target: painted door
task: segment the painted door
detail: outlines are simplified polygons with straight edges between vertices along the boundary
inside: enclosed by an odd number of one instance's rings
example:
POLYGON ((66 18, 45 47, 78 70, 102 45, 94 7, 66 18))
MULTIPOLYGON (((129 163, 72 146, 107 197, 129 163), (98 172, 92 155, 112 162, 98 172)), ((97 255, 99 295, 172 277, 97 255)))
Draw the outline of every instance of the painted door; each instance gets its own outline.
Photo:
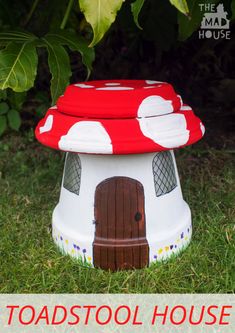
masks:
POLYGON ((149 261, 149 248, 146 236, 145 210, 144 205, 144 190, 142 184, 137 180, 126 177, 114 177, 105 180, 97 186, 95 194, 95 238, 93 244, 93 254, 94 266, 104 269, 110 269, 114 271, 120 269, 141 268, 148 265, 149 261))

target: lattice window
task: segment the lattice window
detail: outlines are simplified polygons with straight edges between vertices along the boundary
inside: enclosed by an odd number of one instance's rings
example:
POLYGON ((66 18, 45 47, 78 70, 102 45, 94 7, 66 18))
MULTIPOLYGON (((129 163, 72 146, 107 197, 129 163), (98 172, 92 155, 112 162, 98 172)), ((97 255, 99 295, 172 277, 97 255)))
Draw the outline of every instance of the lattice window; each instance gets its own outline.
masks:
POLYGON ((78 154, 74 153, 67 153, 65 165, 64 177, 63 186, 64 188, 73 193, 79 195, 80 188, 81 174, 81 163, 78 154))
POLYGON ((156 196, 158 197, 162 195, 166 194, 170 192, 177 186, 177 182, 176 178, 174 165, 172 157, 170 152, 168 151, 157 153, 153 159, 153 169, 154 181, 156 196))

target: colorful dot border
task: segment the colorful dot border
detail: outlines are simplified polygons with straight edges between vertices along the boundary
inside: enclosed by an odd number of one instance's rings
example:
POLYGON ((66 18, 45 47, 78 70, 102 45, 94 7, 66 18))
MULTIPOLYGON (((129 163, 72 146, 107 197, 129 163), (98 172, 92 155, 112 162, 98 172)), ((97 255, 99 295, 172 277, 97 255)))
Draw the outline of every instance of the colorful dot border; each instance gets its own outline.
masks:
POLYGON ((154 252, 152 260, 155 261, 160 261, 167 258, 168 257, 172 254, 174 254, 178 252, 184 247, 189 244, 192 234, 192 225, 189 225, 185 230, 181 231, 175 241, 164 246, 159 247, 158 246, 154 252))
MULTIPOLYGON (((192 226, 188 225, 187 227, 180 231, 175 241, 170 243, 163 246, 156 246, 156 250, 154 250, 152 255, 150 258, 150 264, 157 261, 161 261, 170 257, 171 255, 176 254, 181 250, 188 245, 191 239, 192 233, 192 226)), ((57 228, 53 227, 52 236, 56 244, 62 252, 63 254, 67 254, 71 256, 81 260, 86 263, 93 265, 93 259, 92 255, 88 253, 88 249, 82 246, 78 242, 70 240, 62 233, 57 230, 57 228)))
POLYGON ((88 263, 91 264, 92 262, 92 256, 87 254, 89 253, 88 252, 86 248, 81 246, 77 242, 73 242, 68 239, 69 238, 65 236, 54 228, 53 229, 52 236, 54 241, 59 248, 62 252, 62 253, 72 255, 70 256, 75 257, 81 259, 84 263, 88 263))

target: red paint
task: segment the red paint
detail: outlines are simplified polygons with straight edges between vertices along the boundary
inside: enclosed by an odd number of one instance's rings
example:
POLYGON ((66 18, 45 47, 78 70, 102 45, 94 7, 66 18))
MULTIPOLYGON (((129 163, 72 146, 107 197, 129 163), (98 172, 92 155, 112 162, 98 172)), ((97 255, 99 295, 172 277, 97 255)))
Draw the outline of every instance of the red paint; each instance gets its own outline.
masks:
MULTIPOLYGON (((113 80, 117 83, 120 83, 120 87, 132 87, 132 90, 120 90, 116 91, 110 90, 99 90, 100 87, 105 87, 113 81, 89 81, 80 84, 87 86, 88 85, 94 86, 91 88, 82 88, 72 85, 67 87, 64 95, 59 98, 57 102, 57 108, 50 108, 45 117, 39 123, 35 131, 35 135, 40 142, 45 145, 55 149, 59 149, 59 142, 62 136, 65 136, 73 125, 79 122, 88 121, 100 123, 110 137, 113 154, 129 154, 155 152, 176 148, 180 148, 178 145, 170 148, 164 147, 143 134, 138 121, 138 108, 145 98, 152 96, 157 96, 163 98, 165 102, 170 102, 172 106, 172 113, 182 115, 185 119, 189 133, 189 138, 187 142, 181 146, 191 145, 202 138, 201 122, 199 118, 195 116, 192 110, 182 110, 180 98, 175 92, 172 86, 167 83, 154 84, 150 85, 146 84, 145 80, 113 80), (40 133, 40 127, 43 127, 49 115, 53 115, 53 124, 50 130, 40 133), (148 86, 153 86, 153 88, 145 89, 148 86)), ((164 117, 167 121, 167 114, 163 115, 156 115, 155 118, 164 117)), ((155 107, 154 103, 151 112, 155 113, 155 107)), ((173 132, 167 135, 178 135, 173 132)), ((163 104, 163 111, 165 106, 163 104)))

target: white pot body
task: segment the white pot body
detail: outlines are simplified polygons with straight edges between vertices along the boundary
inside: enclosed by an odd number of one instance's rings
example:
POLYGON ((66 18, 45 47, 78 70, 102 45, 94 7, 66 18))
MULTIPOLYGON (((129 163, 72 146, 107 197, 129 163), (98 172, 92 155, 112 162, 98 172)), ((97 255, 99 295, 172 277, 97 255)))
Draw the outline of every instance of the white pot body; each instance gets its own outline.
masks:
MULTIPOLYGON (((187 203, 183 200, 179 178, 174 156, 173 151, 167 152, 132 155, 106 155, 76 154, 80 163, 77 178, 80 178, 79 191, 79 195, 71 192, 63 186, 66 176, 64 171, 59 202, 53 213, 53 237, 56 243, 61 249, 65 253, 77 258, 81 258, 92 265, 94 264, 94 248, 93 246, 96 230, 96 224, 93 222, 98 218, 95 215, 96 197, 95 195, 97 186, 105 180, 120 177, 127 177, 132 180, 142 184, 144 203, 144 209, 142 213, 145 215, 145 235, 149 250, 148 255, 147 264, 155 261, 164 259, 177 252, 187 245, 190 241, 192 229, 191 224, 191 214, 187 203), (163 153, 165 157, 172 166, 163 166, 163 170, 161 170, 161 162, 157 159, 161 157, 163 153), (161 180, 160 185, 163 190, 156 183, 157 178, 161 180), (154 160, 157 164, 157 168, 153 168, 154 160), (167 180, 171 176, 171 181, 167 180)), ((104 268, 110 268, 108 264, 98 265, 94 265, 104 268)), ((131 249, 131 240, 128 248, 131 249)), ((71 180, 67 179, 67 183, 71 180)), ((121 267, 114 267, 117 269, 121 267)))

